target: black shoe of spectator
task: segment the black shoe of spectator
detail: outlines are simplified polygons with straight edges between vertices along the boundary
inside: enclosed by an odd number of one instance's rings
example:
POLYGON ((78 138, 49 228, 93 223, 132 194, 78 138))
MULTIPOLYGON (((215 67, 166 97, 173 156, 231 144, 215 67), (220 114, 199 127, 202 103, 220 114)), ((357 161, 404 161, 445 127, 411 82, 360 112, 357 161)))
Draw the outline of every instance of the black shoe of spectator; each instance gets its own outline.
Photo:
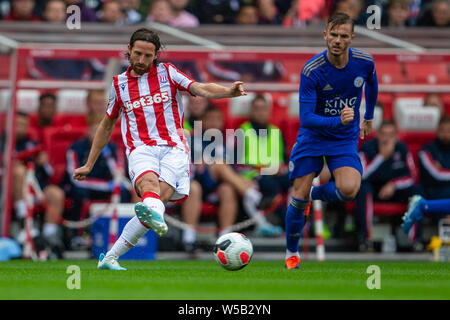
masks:
POLYGON ((188 254, 188 258, 193 259, 197 259, 199 256, 199 249, 196 243, 195 242, 193 243, 183 243, 183 250, 188 254))
POLYGON ((45 239, 46 241, 47 246, 49 250, 49 258, 52 260, 62 259, 65 248, 64 244, 61 238, 55 235, 55 236, 48 237, 45 239))
POLYGON ((364 253, 374 252, 373 242, 372 241, 364 240, 366 241, 361 241, 358 246, 358 251, 364 253))

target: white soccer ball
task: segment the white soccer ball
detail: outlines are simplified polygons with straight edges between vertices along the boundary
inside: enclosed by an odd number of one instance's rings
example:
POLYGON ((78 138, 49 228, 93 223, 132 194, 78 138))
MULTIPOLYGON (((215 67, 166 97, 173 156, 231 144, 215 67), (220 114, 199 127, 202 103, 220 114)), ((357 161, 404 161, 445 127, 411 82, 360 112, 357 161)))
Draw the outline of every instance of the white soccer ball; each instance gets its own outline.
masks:
POLYGON ((214 247, 214 256, 216 261, 223 267, 228 270, 234 271, 235 270, 239 270, 245 267, 250 261, 252 257, 253 253, 253 247, 251 242, 244 234, 240 233, 233 232, 221 236, 217 240, 214 247))

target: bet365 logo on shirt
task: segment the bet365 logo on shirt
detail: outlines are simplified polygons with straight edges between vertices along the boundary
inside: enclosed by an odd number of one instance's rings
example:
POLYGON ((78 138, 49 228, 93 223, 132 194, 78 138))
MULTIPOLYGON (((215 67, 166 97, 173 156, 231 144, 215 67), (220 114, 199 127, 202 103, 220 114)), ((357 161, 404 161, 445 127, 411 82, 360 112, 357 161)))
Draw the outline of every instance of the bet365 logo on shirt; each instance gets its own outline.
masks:
POLYGON ((169 94, 166 90, 166 92, 157 93, 153 95, 149 95, 142 97, 138 100, 132 101, 134 102, 128 101, 125 104, 125 111, 128 112, 133 111, 131 110, 152 105, 155 103, 162 103, 170 101, 169 94))

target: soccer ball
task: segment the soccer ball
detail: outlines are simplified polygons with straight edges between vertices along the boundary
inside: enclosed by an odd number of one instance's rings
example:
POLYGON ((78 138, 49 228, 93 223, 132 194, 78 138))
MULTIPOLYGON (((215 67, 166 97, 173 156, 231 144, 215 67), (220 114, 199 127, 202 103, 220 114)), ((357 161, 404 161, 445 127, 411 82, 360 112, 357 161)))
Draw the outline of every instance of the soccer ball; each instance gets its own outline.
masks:
POLYGON ((217 240, 214 247, 214 256, 216 261, 224 268, 231 271, 243 269, 250 261, 252 257, 253 251, 253 247, 251 242, 244 234, 240 233, 233 232, 221 236, 217 240))

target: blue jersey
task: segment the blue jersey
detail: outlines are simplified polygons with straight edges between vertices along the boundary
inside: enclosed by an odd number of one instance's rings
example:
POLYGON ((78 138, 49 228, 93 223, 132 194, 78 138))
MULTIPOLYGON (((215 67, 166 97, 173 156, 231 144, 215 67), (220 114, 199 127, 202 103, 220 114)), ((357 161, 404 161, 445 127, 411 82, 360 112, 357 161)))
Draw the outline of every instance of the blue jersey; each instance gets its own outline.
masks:
POLYGON ((305 64, 301 72, 301 79, 299 92, 300 112, 300 127, 295 148, 300 156, 308 156, 339 155, 357 152, 357 146, 360 127, 360 118, 359 109, 361 101, 363 87, 365 87, 366 111, 363 119, 372 120, 378 92, 377 79, 373 57, 369 54, 356 49, 349 48, 349 61, 344 68, 337 68, 328 61, 326 50, 314 57, 305 64), (352 107, 355 113, 354 120, 345 126, 341 124, 340 113, 345 106, 352 107))

